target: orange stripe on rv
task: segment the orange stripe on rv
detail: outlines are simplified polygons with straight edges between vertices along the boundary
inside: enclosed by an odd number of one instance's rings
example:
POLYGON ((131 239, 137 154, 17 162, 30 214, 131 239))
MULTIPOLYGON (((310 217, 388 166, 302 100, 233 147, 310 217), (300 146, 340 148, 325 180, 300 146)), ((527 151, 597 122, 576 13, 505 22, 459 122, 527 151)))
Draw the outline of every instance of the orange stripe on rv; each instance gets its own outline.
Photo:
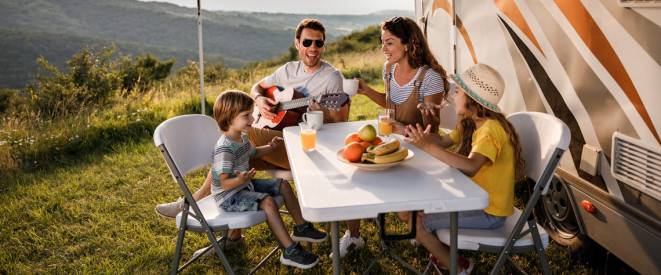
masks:
MULTIPOLYGON (((477 60, 474 48, 473 47, 472 42, 462 22, 458 16, 456 18, 456 26, 458 30, 461 34, 471 54, 474 64, 477 64, 477 60)), ((446 0, 436 0, 433 4, 432 9, 432 13, 439 9, 445 10, 450 16, 453 16, 451 3, 446 0)))
POLYGON ((632 81, 608 40, 580 1, 573 1, 553 0, 565 16, 586 45, 623 90, 653 134, 660 144, 661 140, 641 99, 632 81))
POLYGON ((456 25, 458 30, 461 34, 464 39, 471 54, 474 64, 478 64, 474 48, 473 47, 472 42, 462 22, 458 16, 456 18, 456 25))
POLYGON ((529 27, 527 23, 516 4, 511 0, 494 0, 495 4, 501 12, 514 23, 533 44, 545 58, 545 55, 529 27))
POLYGON ((452 8, 451 3, 450 3, 446 0, 436 0, 438 1, 434 1, 432 8, 432 12, 436 11, 436 9, 440 8, 444 10, 450 15, 452 16, 452 8))

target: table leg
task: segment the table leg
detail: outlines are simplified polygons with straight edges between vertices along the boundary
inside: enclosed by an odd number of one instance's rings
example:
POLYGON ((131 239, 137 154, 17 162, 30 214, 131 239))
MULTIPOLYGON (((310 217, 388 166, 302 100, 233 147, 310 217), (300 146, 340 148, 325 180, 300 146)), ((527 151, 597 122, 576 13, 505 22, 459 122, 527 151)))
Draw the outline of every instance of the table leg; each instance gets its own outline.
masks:
POLYGON ((335 275, 339 275, 340 273, 340 263, 339 240, 339 222, 337 221, 332 221, 331 224, 331 242, 333 255, 332 259, 333 263, 333 274, 335 275))
POLYGON ((458 212, 450 212, 450 231, 451 235, 450 244, 451 251, 450 274, 457 274, 458 256, 457 248, 458 246, 457 241, 458 243, 458 212))

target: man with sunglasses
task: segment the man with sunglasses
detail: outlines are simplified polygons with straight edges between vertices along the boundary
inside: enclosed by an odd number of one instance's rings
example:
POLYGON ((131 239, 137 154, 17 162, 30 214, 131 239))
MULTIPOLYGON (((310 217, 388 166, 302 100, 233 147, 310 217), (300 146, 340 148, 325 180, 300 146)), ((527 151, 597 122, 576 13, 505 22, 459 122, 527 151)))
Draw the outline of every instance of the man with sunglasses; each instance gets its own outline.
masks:
MULTIPOLYGON (((252 87, 251 94, 263 117, 270 119, 275 118, 274 110, 278 102, 262 95, 269 86, 276 86, 282 89, 290 87, 307 97, 330 93, 342 92, 343 75, 329 63, 321 60, 325 47, 325 29, 321 22, 313 19, 304 19, 298 26, 295 32, 295 45, 299 52, 300 61, 287 63, 252 87)), ((259 159, 250 160, 250 166, 258 170, 267 170, 279 168, 289 170, 290 166, 284 146, 278 146, 275 150, 259 159)), ((323 111, 324 123, 347 121, 348 117, 348 109, 346 105, 338 110, 330 110, 315 102, 309 102, 308 111, 317 110, 323 111)), ((276 136, 283 137, 282 132, 269 129, 262 129, 252 127, 248 135, 254 146, 266 145, 276 136)), ((174 202, 156 205, 155 212, 162 217, 173 219, 183 210, 184 204, 183 197, 174 202)), ((309 241, 311 238, 302 238, 298 236, 325 234, 318 231, 310 223, 304 228, 296 228, 300 232, 291 236, 294 241, 309 241)), ((225 249, 228 250, 245 241, 240 230, 229 230, 225 249)), ((211 174, 210 171, 202 187, 192 195, 197 202, 211 193, 211 174)), ((204 248, 197 251, 194 255, 201 253, 204 248)), ((207 254, 212 256, 213 250, 209 250, 207 254)))
MULTIPOLYGON (((322 94, 342 92, 343 75, 329 63, 322 60, 323 53, 325 49, 325 29, 320 21, 312 19, 304 19, 297 27, 295 33, 295 46, 299 53, 300 60, 289 62, 279 68, 272 74, 266 77, 252 87, 251 94, 255 100, 255 104, 259 108, 262 118, 273 119, 276 115, 274 111, 278 102, 262 95, 268 87, 276 86, 282 89, 291 87, 306 97, 315 96, 322 94)), ((258 170, 265 170, 277 168, 290 169, 284 145, 270 154, 250 163, 258 170)), ((309 102, 308 111, 318 110, 323 112, 324 123, 329 123, 347 121, 348 117, 348 107, 344 106, 338 110, 330 110, 315 102, 309 102)), ((282 132, 269 129, 251 128, 249 136, 254 145, 267 144, 275 136, 282 136, 282 132)))
MULTIPOLYGON (((320 94, 342 92, 342 74, 329 63, 321 59, 325 48, 325 28, 319 21, 312 19, 305 19, 298 26, 295 32, 295 46, 299 53, 300 61, 287 63, 252 87, 251 94, 254 98, 262 116, 268 119, 275 118, 275 106, 278 102, 262 96, 266 89, 271 86, 277 86, 281 88, 291 87, 305 96, 315 96, 320 94)), ((315 102, 309 105, 309 110, 320 110, 324 112, 324 123, 346 121, 348 115, 347 106, 338 111, 330 111, 315 102)))

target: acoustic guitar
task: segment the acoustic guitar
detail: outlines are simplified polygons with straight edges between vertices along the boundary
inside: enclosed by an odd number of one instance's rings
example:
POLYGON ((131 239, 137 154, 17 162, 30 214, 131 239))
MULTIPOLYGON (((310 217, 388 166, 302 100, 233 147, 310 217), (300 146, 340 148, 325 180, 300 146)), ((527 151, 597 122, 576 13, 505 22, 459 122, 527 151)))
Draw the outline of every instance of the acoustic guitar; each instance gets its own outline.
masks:
POLYGON ((275 111, 276 117, 270 120, 262 117, 257 106, 255 106, 252 114, 254 121, 251 127, 262 128, 268 128, 276 130, 281 130, 285 127, 296 125, 301 114, 305 112, 304 107, 308 107, 311 98, 321 105, 333 109, 339 109, 349 101, 349 96, 345 93, 337 93, 323 94, 316 96, 306 97, 292 88, 288 88, 281 90, 274 86, 271 86, 264 92, 263 96, 279 102, 275 111))

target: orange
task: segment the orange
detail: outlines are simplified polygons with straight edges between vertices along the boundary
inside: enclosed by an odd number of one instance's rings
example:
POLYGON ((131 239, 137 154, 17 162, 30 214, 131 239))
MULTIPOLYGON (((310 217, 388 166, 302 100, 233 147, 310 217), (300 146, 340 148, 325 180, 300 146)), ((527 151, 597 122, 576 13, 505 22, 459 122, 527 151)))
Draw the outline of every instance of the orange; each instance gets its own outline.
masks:
POLYGON ((363 142, 360 142, 360 144, 365 150, 369 147, 373 145, 373 144, 370 143, 365 141, 361 141, 363 142))
POLYGON ((359 143, 363 141, 358 137, 358 134, 354 132, 355 133, 350 133, 345 139, 345 146, 352 142, 357 142, 359 143))
POLYGON ((365 150, 361 144, 357 142, 352 142, 345 146, 343 154, 344 154, 345 159, 350 162, 360 162, 361 160, 362 154, 363 154, 365 150))
POLYGON ((374 137, 376 138, 370 143, 373 145, 377 145, 383 141, 378 137, 374 137))

